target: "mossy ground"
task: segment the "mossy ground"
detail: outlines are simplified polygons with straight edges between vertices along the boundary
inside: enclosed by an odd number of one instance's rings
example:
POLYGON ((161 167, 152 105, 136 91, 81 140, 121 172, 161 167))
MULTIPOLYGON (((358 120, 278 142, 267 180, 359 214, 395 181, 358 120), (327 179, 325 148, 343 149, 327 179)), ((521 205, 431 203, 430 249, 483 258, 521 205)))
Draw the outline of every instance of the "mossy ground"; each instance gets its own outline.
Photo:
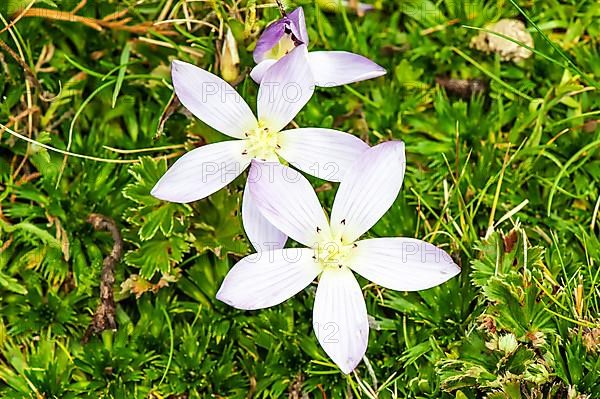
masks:
MULTIPOLYGON (((462 267, 462 275, 437 288, 417 293, 391 292, 361 280, 372 324, 366 359, 351 376, 342 375, 320 348, 310 328, 314 286, 274 309, 241 312, 215 300, 215 291, 234 261, 250 251, 239 216, 243 177, 207 199, 186 206, 159 202, 148 193, 171 161, 197 145, 226 139, 180 109, 171 110, 170 60, 182 59, 219 74, 218 57, 223 30, 229 25, 237 40, 241 61, 240 93, 253 105, 258 86, 246 75, 253 63, 251 51, 261 28, 279 16, 277 8, 259 1, 89 0, 72 14, 79 1, 38 0, 25 16, 0 35, 5 45, 0 54, 0 122, 21 134, 52 147, 106 159, 88 160, 58 154, 1 132, 0 145, 0 396, 4 398, 99 398, 298 397, 467 398, 600 398, 600 253, 598 209, 600 204, 599 50, 600 8, 595 0, 549 0, 520 3, 521 11, 510 1, 376 1, 376 10, 360 17, 342 6, 326 12, 310 1, 294 1, 288 7, 304 6, 312 49, 348 50, 370 57, 389 71, 383 78, 339 88, 320 89, 295 120, 299 126, 333 127, 353 133, 372 144, 395 138, 406 142, 408 169, 400 197, 370 235, 419 237, 447 249, 462 267), (114 218, 125 240, 125 256, 116 268, 118 329, 80 343, 98 303, 101 265, 113 246, 109 233, 95 231, 86 220, 91 212, 114 218), (506 17, 522 19, 533 36, 536 54, 517 64, 469 48, 469 42, 478 32, 472 29, 506 17), (444 89, 446 79, 484 79, 488 89, 473 96, 444 89)), ((30 1, 10 0, 0 6, 5 23, 17 17, 30 1)), ((312 180, 325 207, 330 207, 336 186, 312 180)))

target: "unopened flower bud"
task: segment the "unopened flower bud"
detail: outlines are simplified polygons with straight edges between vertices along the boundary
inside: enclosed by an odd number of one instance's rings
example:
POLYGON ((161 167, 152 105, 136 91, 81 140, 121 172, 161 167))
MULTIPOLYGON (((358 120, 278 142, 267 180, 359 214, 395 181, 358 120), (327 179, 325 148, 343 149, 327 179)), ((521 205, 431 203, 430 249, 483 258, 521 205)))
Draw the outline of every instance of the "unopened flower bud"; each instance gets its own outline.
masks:
POLYGON ((236 41, 230 28, 227 28, 227 30, 221 51, 220 65, 220 69, 223 79, 229 82, 235 81, 239 76, 239 68, 240 60, 236 41))

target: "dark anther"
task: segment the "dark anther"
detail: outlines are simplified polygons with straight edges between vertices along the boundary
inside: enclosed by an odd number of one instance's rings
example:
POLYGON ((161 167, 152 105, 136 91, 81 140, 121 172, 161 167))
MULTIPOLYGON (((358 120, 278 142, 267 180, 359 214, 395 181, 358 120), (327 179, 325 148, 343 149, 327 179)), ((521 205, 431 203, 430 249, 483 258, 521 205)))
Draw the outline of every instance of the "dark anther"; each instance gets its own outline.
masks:
POLYGON ((242 155, 247 155, 248 151, 247 153, 247 150, 244 150, 242 153, 242 155))
POLYGON ((340 269, 344 266, 342 264, 338 264, 338 266, 340 269))
POLYGON ((286 24, 284 27, 284 33, 288 35, 289 35, 295 46, 298 46, 304 43, 294 34, 289 24, 286 24))
POLYGON ((356 248, 358 246, 357 243, 353 243, 353 248, 356 248))
POLYGON ((281 149, 281 147, 278 143, 276 146, 277 149, 281 149))
POLYGON ((263 127, 263 131, 267 132, 269 129, 265 127, 264 129, 263 127))
POLYGON ((317 258, 314 254, 312 257, 315 261, 317 258))
POLYGON ((249 137, 249 134, 246 132, 244 133, 245 137, 249 137))
POLYGON ((321 230, 320 227, 317 226, 316 230, 318 234, 321 230))
POLYGON ((295 46, 298 46, 304 44, 303 42, 292 33, 291 36, 292 41, 293 41, 295 46))
POLYGON ((342 219, 341 222, 342 225, 345 225, 346 221, 345 219, 342 219))

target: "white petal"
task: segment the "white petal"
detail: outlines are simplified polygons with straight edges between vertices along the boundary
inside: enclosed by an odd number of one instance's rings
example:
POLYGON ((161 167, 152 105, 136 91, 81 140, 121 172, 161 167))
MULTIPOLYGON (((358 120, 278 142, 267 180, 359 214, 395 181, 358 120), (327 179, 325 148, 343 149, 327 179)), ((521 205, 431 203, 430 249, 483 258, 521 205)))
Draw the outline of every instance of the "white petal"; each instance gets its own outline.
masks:
POLYGON ((272 131, 280 131, 291 121, 310 99, 314 91, 314 78, 308 63, 306 45, 300 45, 292 50, 268 69, 261 82, 259 90, 257 107, 259 120, 272 131))
POLYGON ((375 238, 356 242, 356 247, 350 260, 351 268, 365 278, 387 288, 400 291, 414 291, 426 289, 439 285, 460 273, 460 269, 446 252, 429 243, 420 240, 409 238, 375 238))
POLYGON ((316 195, 310 183, 298 171, 280 164, 260 162, 255 160, 252 164, 249 176, 248 186, 256 204, 263 216, 277 228, 290 237, 308 247, 315 247, 322 237, 329 237, 329 228, 327 220, 316 195))
POLYGON ((279 249, 283 248, 287 240, 287 236, 270 223, 260 212, 254 201, 254 197, 249 194, 248 181, 243 195, 242 212, 242 218, 244 229, 250 241, 257 252, 279 249))
POLYGON ((273 59, 265 59, 258 64, 251 70, 250 75, 251 77, 255 82, 260 84, 264 76, 264 75, 267 71, 277 60, 273 59))
POLYGON ((398 194, 402 184, 406 165, 404 147, 404 143, 400 141, 391 141, 380 144, 365 151, 361 157, 346 174, 337 191, 331 214, 331 228, 336 236, 341 236, 344 242, 353 242, 376 223, 392 205, 398 194))
POLYGON ((305 17, 304 12, 302 7, 295 8, 295 10, 288 14, 288 17, 293 23, 295 30, 294 34, 297 34, 298 38, 306 45, 310 44, 309 43, 309 39, 306 27, 305 17))
POLYGON ((250 163, 251 159, 243 154, 245 144, 243 140, 232 140, 206 145, 188 152, 176 161, 161 178, 152 189, 151 194, 157 198, 173 202, 186 203, 198 200, 206 197, 227 185, 243 172, 250 163))
POLYGON ((317 51, 308 53, 309 60, 314 76, 317 85, 323 87, 332 87, 357 82, 382 76, 386 73, 385 69, 373 62, 367 58, 360 55, 342 51, 317 51))
POLYGON ((346 374, 350 373, 362 359, 366 351, 368 341, 369 327, 365 302, 359 285, 351 271, 347 267, 340 268, 329 268, 325 269, 320 278, 315 299, 313 313, 313 325, 317 339, 327 354, 340 368, 346 374))
POLYGON ((172 61, 172 80, 178 98, 186 108, 202 121, 216 130, 232 137, 243 138, 245 133, 257 127, 257 121, 250 108, 237 91, 222 79, 211 73, 186 62, 178 61, 172 61))
POLYGON ((359 158, 362 153, 370 147, 357 137, 350 134, 331 129, 319 128, 300 128, 282 132, 279 141, 281 148, 277 151, 280 156, 297 168, 312 175, 328 181, 341 181, 342 177, 359 158))
POLYGON ((266 251, 248 256, 239 261, 229 272, 225 278, 216 296, 219 300, 239 309, 250 310, 260 309, 274 306, 283 302, 302 290, 312 282, 322 270, 320 266, 313 258, 314 250, 305 248, 290 248, 271 251, 266 251))

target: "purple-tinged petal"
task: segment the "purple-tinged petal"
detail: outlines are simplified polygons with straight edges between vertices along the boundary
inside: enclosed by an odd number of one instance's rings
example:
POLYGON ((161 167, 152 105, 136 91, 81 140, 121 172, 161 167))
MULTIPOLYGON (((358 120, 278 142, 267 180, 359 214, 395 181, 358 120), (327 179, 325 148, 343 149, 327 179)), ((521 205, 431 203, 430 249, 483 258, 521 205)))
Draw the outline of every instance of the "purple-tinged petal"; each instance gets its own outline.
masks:
POLYGON ((427 242, 410 238, 378 238, 357 241, 349 262, 351 269, 367 279, 387 288, 400 291, 414 291, 426 289, 439 285, 460 273, 460 269, 446 252, 427 242))
POLYGON ((277 60, 271 59, 265 59, 259 63, 251 70, 250 75, 253 80, 257 83, 260 84, 265 74, 270 67, 277 62, 277 60))
POLYGON ((265 218, 281 231, 296 241, 308 247, 315 247, 322 237, 328 237, 329 231, 329 226, 325 215, 317 197, 312 187, 306 178, 296 170, 277 163, 267 163, 254 160, 252 164, 249 176, 248 187, 257 207, 265 218))
POLYGON ((251 159, 243 153, 245 144, 243 140, 231 140, 202 146, 187 153, 177 160, 160 179, 150 193, 157 198, 171 202, 186 203, 205 198, 227 185, 244 171, 250 163, 251 159))
POLYGON ((266 59, 279 59, 294 47, 303 44, 308 45, 308 36, 306 28, 303 9, 299 7, 291 13, 269 25, 262 33, 257 42, 253 55, 254 61, 258 64, 266 59))
POLYGON ((367 311, 361 289, 352 272, 347 268, 328 267, 321 275, 316 293, 313 311, 313 328, 320 344, 328 355, 340 368, 343 373, 349 374, 358 364, 362 359, 367 349, 369 329, 367 311))
MULTIPOLYGON (((358 16, 362 16, 367 12, 375 10, 375 6, 372 4, 365 3, 353 1, 343 0, 341 0, 341 6, 348 8, 350 12, 351 11, 355 12, 358 16)), ((337 7, 337 4, 333 5, 337 7)))
POLYGON ((402 185, 406 165, 404 143, 400 141, 390 141, 378 145, 369 149, 362 154, 360 160, 353 165, 349 171, 345 174, 336 194, 331 214, 331 228, 335 236, 341 237, 344 242, 353 242, 372 227, 385 213, 391 206, 396 198, 402 185))
POLYGON ((350 12, 352 12, 356 14, 360 17, 364 16, 365 13, 371 11, 376 10, 376 7, 372 4, 365 3, 359 2, 355 0, 338 0, 331 2, 321 2, 319 5, 322 10, 328 12, 337 12, 340 6, 344 7, 350 12))
POLYGON ((246 310, 253 310, 265 308, 280 304, 302 290, 312 282, 322 270, 320 266, 313 258, 314 250, 305 248, 289 248, 262 252, 248 256, 239 261, 229 272, 225 278, 216 296, 221 301, 235 308, 246 310))
POLYGON ((284 18, 276 21, 266 28, 258 39, 253 55, 254 60, 257 64, 264 60, 269 52, 277 45, 286 34, 286 28, 289 24, 289 21, 284 18))
POLYGON ((333 87, 374 78, 384 75, 386 71, 385 69, 363 56, 343 51, 317 51, 315 52, 310 52, 308 56, 315 80, 317 86, 324 87, 333 87))
POLYGON ((292 23, 292 31, 298 40, 299 39, 303 44, 308 45, 309 43, 309 39, 306 27, 305 17, 304 12, 302 7, 299 7, 287 15, 289 19, 292 23))
POLYGON ((172 61, 172 79, 176 95, 184 106, 197 117, 205 123, 220 132, 235 138, 244 138, 244 133, 257 128, 257 121, 251 109, 234 88, 222 79, 211 73, 186 62, 178 61, 172 61))
POLYGON ((265 74, 259 88, 257 103, 258 118, 264 125, 272 131, 280 131, 291 121, 310 99, 314 91, 314 79, 307 60, 308 51, 305 45, 300 45, 269 68, 265 74))
POLYGON ((350 168, 369 147, 369 146, 357 137, 337 130, 321 128, 301 128, 283 131, 280 136, 279 143, 281 148, 277 150, 278 154, 293 166, 311 175, 325 180, 339 182, 350 168))
POLYGON ((255 203, 254 197, 249 193, 248 180, 243 194, 242 213, 242 218, 244 229, 249 240, 257 252, 280 249, 284 247, 287 240, 287 236, 270 223, 261 213, 255 203))

